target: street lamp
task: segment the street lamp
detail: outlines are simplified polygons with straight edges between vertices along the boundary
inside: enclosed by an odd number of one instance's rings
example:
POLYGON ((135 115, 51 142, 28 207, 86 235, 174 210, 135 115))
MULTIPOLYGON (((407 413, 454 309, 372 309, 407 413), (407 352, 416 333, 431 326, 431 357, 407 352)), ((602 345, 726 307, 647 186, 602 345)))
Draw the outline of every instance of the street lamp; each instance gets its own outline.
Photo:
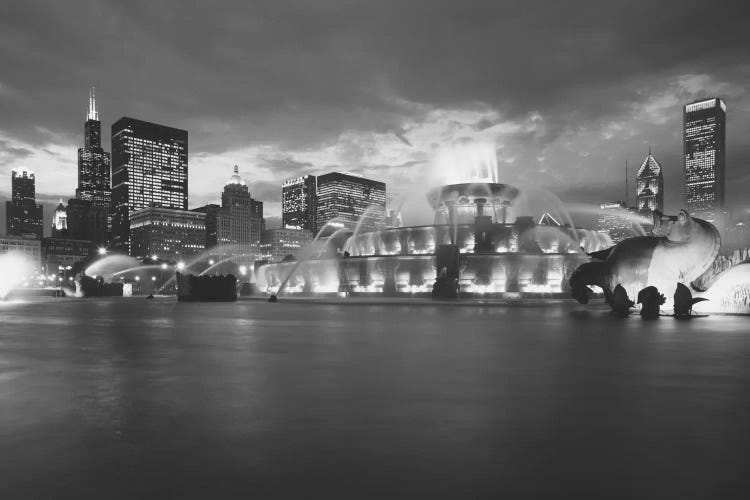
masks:
POLYGON ((98 254, 101 256, 103 256, 107 254, 108 250, 104 247, 99 247, 98 250, 98 254))
POLYGON ((177 269, 181 271, 184 270, 185 266, 185 263, 183 262, 178 262, 177 267, 177 269))
POLYGON ((158 260, 158 256, 155 254, 151 256, 152 261, 156 261, 158 260))

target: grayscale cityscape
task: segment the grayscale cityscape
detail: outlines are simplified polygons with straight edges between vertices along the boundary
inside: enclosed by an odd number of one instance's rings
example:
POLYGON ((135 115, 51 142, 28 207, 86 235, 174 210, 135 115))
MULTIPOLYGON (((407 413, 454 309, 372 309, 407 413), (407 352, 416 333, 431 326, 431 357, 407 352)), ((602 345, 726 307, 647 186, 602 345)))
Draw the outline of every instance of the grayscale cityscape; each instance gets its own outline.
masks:
POLYGON ((744 469, 750 447, 750 253, 750 43, 741 2, 703 3, 475 0, 213 2, 74 0, 68 2, 32 1, 0 6, 0 230, 0 445, 0 498, 747 498, 750 484, 744 469))

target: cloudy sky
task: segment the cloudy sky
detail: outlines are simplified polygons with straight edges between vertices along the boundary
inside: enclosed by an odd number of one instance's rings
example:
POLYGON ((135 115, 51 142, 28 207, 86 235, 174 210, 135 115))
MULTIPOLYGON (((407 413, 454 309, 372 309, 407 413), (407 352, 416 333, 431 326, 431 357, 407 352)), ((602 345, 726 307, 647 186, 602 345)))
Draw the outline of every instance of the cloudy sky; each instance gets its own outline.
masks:
POLYGON ((750 41, 743 2, 639 1, 488 1, 390 0, 155 1, 151 0, 36 2, 3 2, 0 8, 0 198, 9 198, 11 168, 28 167, 37 173, 37 196, 47 204, 73 196, 77 181, 76 150, 81 145, 89 85, 96 85, 105 149, 109 150, 109 126, 125 115, 189 130, 190 207, 216 201, 234 164, 238 164, 255 197, 266 201, 266 215, 280 215, 280 181, 299 174, 350 171, 387 182, 391 205, 419 199, 433 176, 431 160, 439 147, 475 138, 496 147, 501 181, 546 188, 575 208, 624 197, 624 161, 637 168, 650 147, 664 167, 667 211, 675 211, 682 205, 681 136, 682 103, 707 96, 722 96, 728 104, 727 169, 729 203, 744 208, 750 188, 750 41))

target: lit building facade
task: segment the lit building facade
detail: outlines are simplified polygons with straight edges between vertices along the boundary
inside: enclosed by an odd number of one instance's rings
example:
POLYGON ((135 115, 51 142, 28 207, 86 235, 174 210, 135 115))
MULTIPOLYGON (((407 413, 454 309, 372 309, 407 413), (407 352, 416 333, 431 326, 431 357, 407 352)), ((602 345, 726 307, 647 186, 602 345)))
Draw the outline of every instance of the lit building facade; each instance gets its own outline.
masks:
POLYGON ((684 144, 683 157, 684 161, 685 197, 688 212, 715 223, 722 217, 725 207, 725 154, 726 132, 726 105, 721 98, 711 98, 684 105, 684 144))
POLYGON ((600 204, 600 209, 597 222, 597 231, 609 234, 613 243, 617 243, 629 237, 633 236, 633 225, 631 221, 631 213, 628 209, 624 201, 619 201, 615 202, 609 202, 600 204))
POLYGON ((84 147, 78 149, 78 185, 75 198, 91 202, 91 206, 102 208, 105 212, 105 216, 108 218, 111 201, 111 161, 110 154, 101 148, 101 125, 96 104, 94 89, 90 90, 88 113, 84 127, 84 147))
POLYGON ((198 212, 185 210, 178 210, 156 207, 150 207, 133 212, 130 217, 131 255, 138 258, 147 258, 155 255, 162 260, 173 260, 177 261, 194 256, 205 249, 206 229, 205 222, 206 214, 198 212))
POLYGON ((37 204, 35 198, 35 174, 29 169, 13 169, 11 176, 11 183, 12 189, 11 200, 6 202, 6 231, 8 235, 30 235, 40 239, 43 235, 43 209, 41 204, 37 204))
POLYGON ((297 255, 300 249, 312 240, 312 232, 306 229, 290 228, 278 228, 265 231, 264 243, 269 246, 268 250, 269 260, 274 262, 278 262, 288 255, 297 255))
POLYGON ((315 176, 309 175, 285 180, 282 185, 282 227, 300 228, 315 232, 316 222, 317 190, 317 180, 315 176))
POLYGON ((636 201, 637 209, 641 212, 652 212, 656 210, 663 212, 664 208, 664 184, 662 171, 662 167, 649 151, 637 173, 636 182, 636 201))
POLYGON ((187 131, 130 118, 124 117, 112 124, 112 244, 116 249, 130 253, 131 245, 130 222, 131 214, 148 207, 160 207, 166 209, 181 211, 187 211, 188 189, 188 135, 187 131))
POLYGON ((43 238, 41 242, 42 258, 45 275, 62 273, 63 274, 71 274, 70 272, 74 267, 87 259, 93 252, 92 242, 87 240, 80 240, 54 237, 52 238, 43 238))
POLYGON ((65 237, 67 234, 67 209, 63 203, 61 199, 53 214, 52 224, 51 231, 53 237, 65 237))
POLYGON ((386 203, 386 187, 385 183, 347 174, 336 172, 318 176, 317 181, 317 187, 316 234, 329 222, 335 219, 342 224, 355 228, 362 217, 361 231, 369 231, 382 228, 386 203))

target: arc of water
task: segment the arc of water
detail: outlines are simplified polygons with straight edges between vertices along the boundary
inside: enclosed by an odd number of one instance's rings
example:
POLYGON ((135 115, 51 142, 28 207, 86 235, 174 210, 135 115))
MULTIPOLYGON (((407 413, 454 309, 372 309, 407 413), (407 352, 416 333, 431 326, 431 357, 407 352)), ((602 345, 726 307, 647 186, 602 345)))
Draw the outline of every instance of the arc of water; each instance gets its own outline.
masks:
MULTIPOLYGON (((297 269, 301 263, 310 259, 305 257, 304 253, 300 252, 300 256, 290 271, 281 282, 276 293, 277 298, 281 294, 290 278, 297 269)), ((323 233, 329 225, 345 222, 339 218, 334 218, 326 223, 320 230, 314 239, 309 243, 308 248, 314 248, 314 244, 318 241, 323 233)), ((338 234, 348 229, 344 228, 340 228, 333 232, 328 238, 331 239, 338 234)))
POLYGON ((146 264, 148 265, 136 266, 118 271, 113 273, 112 275, 115 276, 129 272, 140 270, 144 270, 150 268, 155 268, 159 269, 161 265, 157 264, 146 264))
POLYGON ((198 276, 201 276, 212 269, 226 262, 234 260, 242 256, 235 255, 233 255, 218 261, 212 265, 211 265, 199 273, 198 276))
POLYGON ((373 204, 367 207, 363 213, 359 218, 357 224, 353 233, 351 237, 345 243, 343 249, 345 251, 350 251, 350 246, 354 239, 359 233, 362 225, 365 220, 369 217, 372 212, 378 211, 384 214, 385 210, 381 205, 373 204))

